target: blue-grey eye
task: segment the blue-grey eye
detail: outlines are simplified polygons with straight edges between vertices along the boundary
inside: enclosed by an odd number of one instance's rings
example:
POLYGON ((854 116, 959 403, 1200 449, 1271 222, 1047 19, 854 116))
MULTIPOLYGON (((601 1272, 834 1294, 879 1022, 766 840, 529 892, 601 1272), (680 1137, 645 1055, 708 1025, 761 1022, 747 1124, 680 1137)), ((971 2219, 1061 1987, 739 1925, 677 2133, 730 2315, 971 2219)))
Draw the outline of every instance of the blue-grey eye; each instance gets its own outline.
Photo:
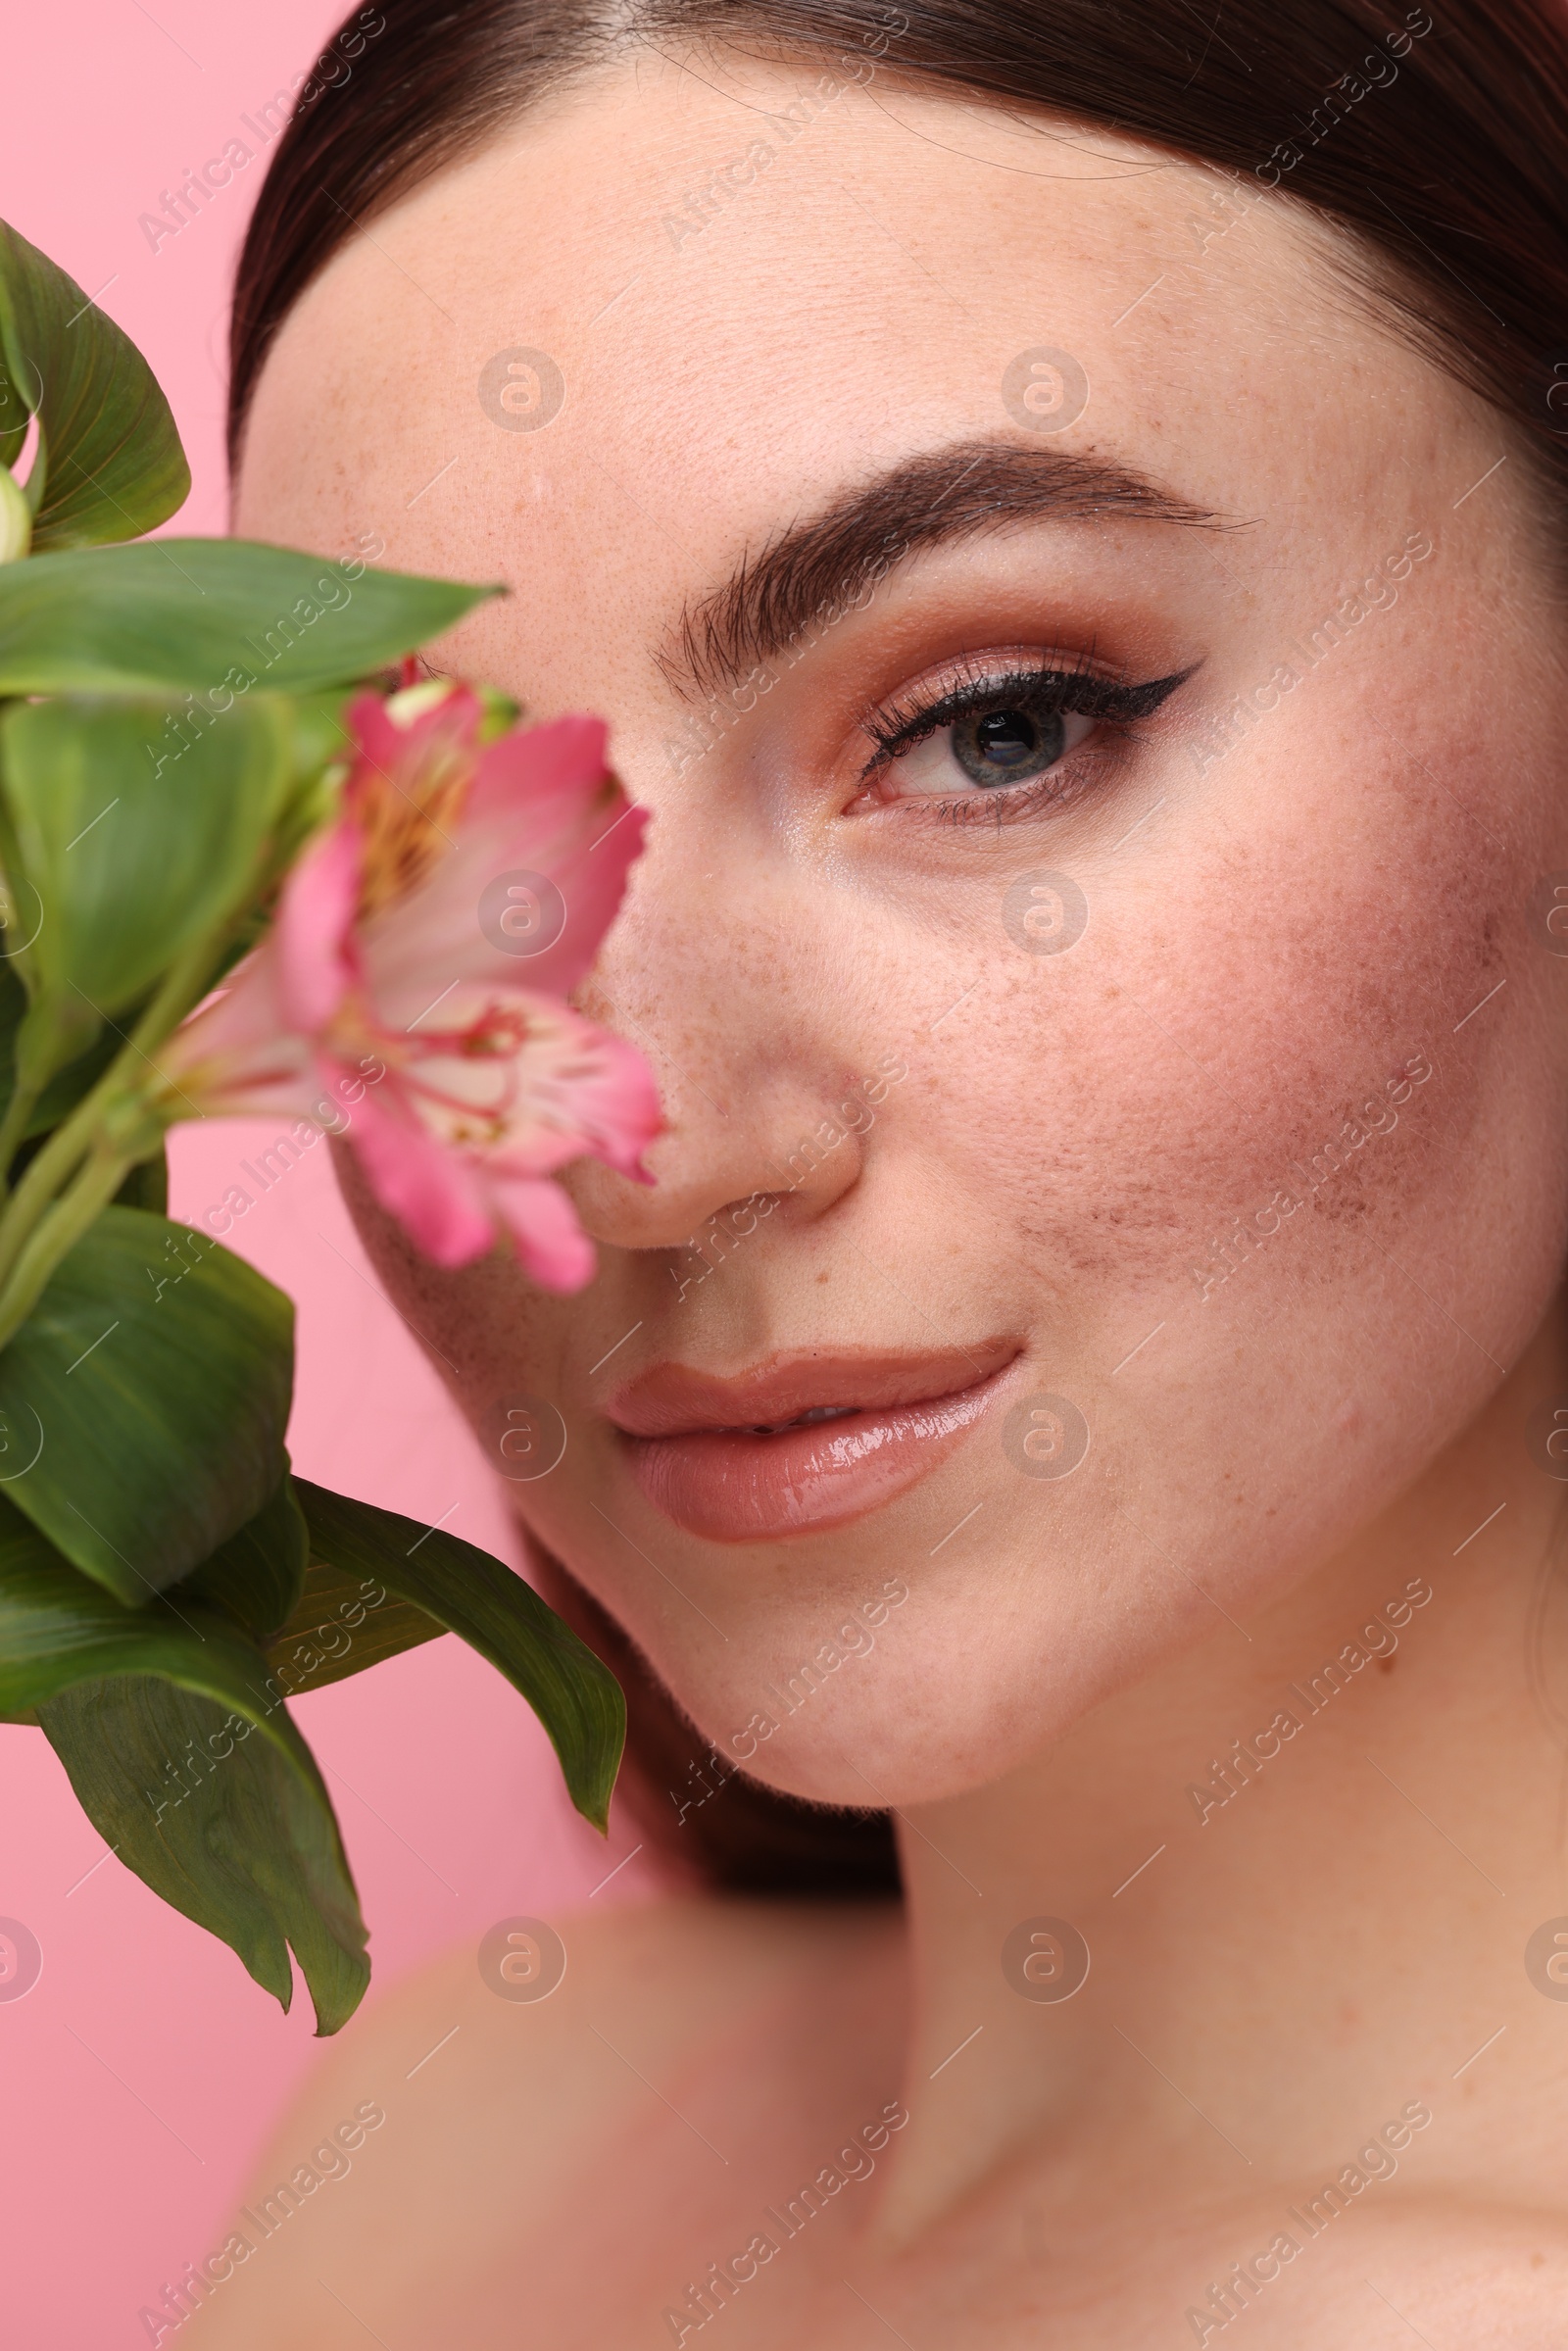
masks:
POLYGON ((981 785, 1029 779, 1045 771, 1063 756, 1068 740, 1064 714, 1058 711, 1034 712, 1018 707, 1004 707, 972 713, 949 729, 952 756, 973 781, 981 785))
POLYGON ((891 797, 960 793, 978 786, 996 788, 1027 782, 1047 772, 1094 732, 1099 720, 1086 712, 1029 708, 1017 699, 981 705, 892 756, 884 772, 883 791, 891 797))

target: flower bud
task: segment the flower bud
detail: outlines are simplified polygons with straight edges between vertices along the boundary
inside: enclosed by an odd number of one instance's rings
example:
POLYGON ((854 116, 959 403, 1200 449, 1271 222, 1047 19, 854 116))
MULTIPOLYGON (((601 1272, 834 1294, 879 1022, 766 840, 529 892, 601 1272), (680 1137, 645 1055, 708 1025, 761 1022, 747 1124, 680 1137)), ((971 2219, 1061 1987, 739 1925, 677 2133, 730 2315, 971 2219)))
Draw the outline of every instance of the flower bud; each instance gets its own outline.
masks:
POLYGON ((479 701, 481 713, 476 738, 480 745, 485 746, 511 732, 520 721, 521 706, 511 696, 489 685, 479 683, 474 689, 479 701))
POLYGON ((385 710, 394 724, 403 729, 412 728, 417 720, 450 699, 457 690, 458 680, 445 676, 424 678, 412 685, 401 688, 386 699, 385 710))
POLYGON ((31 548, 32 515, 24 490, 7 467, 0 464, 0 563, 8 563, 25 557, 31 548))

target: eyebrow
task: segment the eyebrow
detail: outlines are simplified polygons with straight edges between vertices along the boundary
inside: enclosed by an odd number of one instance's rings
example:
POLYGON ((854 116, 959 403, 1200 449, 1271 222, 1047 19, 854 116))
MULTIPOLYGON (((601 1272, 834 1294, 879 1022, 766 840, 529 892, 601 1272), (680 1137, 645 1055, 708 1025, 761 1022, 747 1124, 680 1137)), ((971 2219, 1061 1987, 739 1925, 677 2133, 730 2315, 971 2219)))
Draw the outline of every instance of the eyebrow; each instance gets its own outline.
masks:
POLYGON ((665 680, 685 699, 708 697, 839 617, 898 563, 921 549, 956 543, 1030 520, 1121 517, 1199 529, 1232 529, 1241 525, 1180 499, 1134 467, 1060 451, 973 439, 905 459, 885 472, 842 493, 818 513, 792 522, 755 554, 747 553, 722 586, 684 608, 668 648, 656 659, 665 680))

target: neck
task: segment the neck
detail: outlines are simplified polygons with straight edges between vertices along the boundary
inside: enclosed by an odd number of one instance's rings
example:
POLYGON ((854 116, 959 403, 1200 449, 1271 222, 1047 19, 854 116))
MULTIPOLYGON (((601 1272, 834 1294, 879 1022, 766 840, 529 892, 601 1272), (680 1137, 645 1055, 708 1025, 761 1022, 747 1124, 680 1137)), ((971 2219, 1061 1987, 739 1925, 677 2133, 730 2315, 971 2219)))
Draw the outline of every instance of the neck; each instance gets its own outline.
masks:
POLYGON ((1254 2194, 1337 2164, 1409 2100, 1454 2111, 1486 2082, 1484 2056, 1465 2088, 1464 2060, 1518 2008, 1521 2033, 1548 2009, 1520 1964, 1530 1931, 1568 1906, 1563 1865, 1562 1748, 1540 1686, 1542 1618, 1567 1489, 1541 1471, 1523 1438, 1539 1400, 1568 1392, 1563 1315, 1555 1311, 1481 1417, 1378 1522, 1245 1629, 1221 1620, 1201 1644, 1111 1700, 1004 1782, 910 1814, 902 1832, 915 1995, 906 2092, 910 2110, 880 2222, 900 2241, 992 2181, 1026 2171, 1069 2200, 1077 2178, 1181 2181, 1194 2197, 1254 2194), (1081 1974, 1080 1944, 1040 1920, 1065 1921, 1089 1948, 1089 1976, 1068 1998, 1048 1998, 1081 1974))

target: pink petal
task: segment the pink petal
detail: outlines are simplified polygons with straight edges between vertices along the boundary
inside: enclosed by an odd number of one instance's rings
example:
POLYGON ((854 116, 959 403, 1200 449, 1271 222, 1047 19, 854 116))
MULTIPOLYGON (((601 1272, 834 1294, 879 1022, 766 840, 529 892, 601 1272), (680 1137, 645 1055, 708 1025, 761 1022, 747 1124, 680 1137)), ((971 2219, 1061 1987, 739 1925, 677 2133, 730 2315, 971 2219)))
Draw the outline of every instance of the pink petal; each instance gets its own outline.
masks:
POLYGON ((361 753, 346 792, 349 805, 376 791, 404 792, 416 802, 422 799, 420 784, 456 760, 471 760, 475 734, 482 711, 478 699, 466 686, 459 684, 443 700, 405 724, 397 721, 380 696, 368 692, 356 698, 345 716, 361 753))
POLYGON ((461 1154, 443 1147, 414 1119, 401 1117, 368 1092, 358 1105, 350 1138, 374 1197, 402 1225, 418 1249, 435 1264, 452 1269, 485 1254, 493 1240, 493 1227, 477 1175, 461 1154))
POLYGON ((281 1009, 289 1027, 310 1035, 323 1030, 356 976, 350 943, 359 897, 365 840, 357 823, 341 818, 311 843, 289 875, 282 892, 274 931, 281 1009))
POLYGON ((238 1115, 281 1112, 306 1117, 318 1094, 312 1044, 290 1030, 282 1008, 279 971, 273 942, 270 938, 236 968, 223 992, 210 1000, 170 1038, 157 1057, 170 1082, 182 1116, 190 1113, 238 1115))
POLYGON ((656 1080, 643 1055, 622 1040, 573 1015, 580 1054, 573 1074, 562 1082, 570 1115, 582 1139, 583 1148, 627 1176, 644 1176, 640 1155, 662 1129, 662 1117, 656 1080))
POLYGON ((593 1276, 597 1265, 593 1246, 582 1230, 571 1201, 560 1186, 549 1181, 502 1178, 490 1173, 486 1185, 496 1208, 512 1232, 520 1261, 529 1275, 543 1287, 564 1293, 581 1289, 593 1276))
POLYGON ((587 971, 620 902, 646 821, 606 772, 602 722, 574 717, 474 750, 481 705, 463 687, 401 725, 375 694, 359 697, 348 714, 360 750, 345 789, 345 813, 311 844, 285 884, 272 934, 165 1050, 170 1083, 201 1109, 285 1108, 310 1119, 371 1043, 386 1062, 381 1083, 361 1097, 349 1135, 372 1193, 427 1257, 446 1268, 470 1263, 490 1248, 498 1221, 512 1231, 523 1265, 548 1288, 573 1291, 591 1279, 596 1258, 567 1196, 547 1177, 587 1152, 631 1176, 662 1121, 656 1085, 641 1053, 573 1012, 562 999, 587 971), (518 869, 544 875, 565 902, 562 934, 536 956, 512 955, 479 910, 487 887, 518 869), (420 884, 369 922, 360 922, 368 857, 401 857, 398 793, 454 839, 420 884))
POLYGON ((432 994, 455 979, 508 981, 549 994, 565 995, 583 979, 621 902, 630 865, 640 853, 648 812, 632 807, 604 770, 602 722, 571 717, 495 742, 485 750, 464 811, 454 828, 454 846, 415 890, 365 926, 361 946, 373 993, 394 1026, 415 1017, 432 994), (540 873, 557 888, 564 903, 564 927, 547 948, 529 956, 508 954, 493 924, 481 929, 480 908, 489 885, 514 872, 540 873))
POLYGON ((607 724, 597 717, 570 715, 542 725, 510 731, 482 750, 465 812, 477 826, 507 820, 517 808, 527 808, 540 843, 561 855, 585 828, 590 839, 599 837, 598 804, 603 793, 619 791, 607 762, 607 724))
POLYGON ((661 1128, 658 1089, 640 1053, 557 1001, 515 989, 467 989, 449 993, 427 1026, 385 1041, 403 1072, 410 1100, 429 1129, 458 1149, 482 1149, 486 1160, 516 1176, 545 1176, 589 1151, 628 1174, 638 1173, 638 1156, 661 1128), (479 1039, 504 1037, 509 1026, 517 1040, 509 1051, 473 1051, 479 1039), (493 1139, 475 1146, 475 1131, 493 1129, 493 1139))

